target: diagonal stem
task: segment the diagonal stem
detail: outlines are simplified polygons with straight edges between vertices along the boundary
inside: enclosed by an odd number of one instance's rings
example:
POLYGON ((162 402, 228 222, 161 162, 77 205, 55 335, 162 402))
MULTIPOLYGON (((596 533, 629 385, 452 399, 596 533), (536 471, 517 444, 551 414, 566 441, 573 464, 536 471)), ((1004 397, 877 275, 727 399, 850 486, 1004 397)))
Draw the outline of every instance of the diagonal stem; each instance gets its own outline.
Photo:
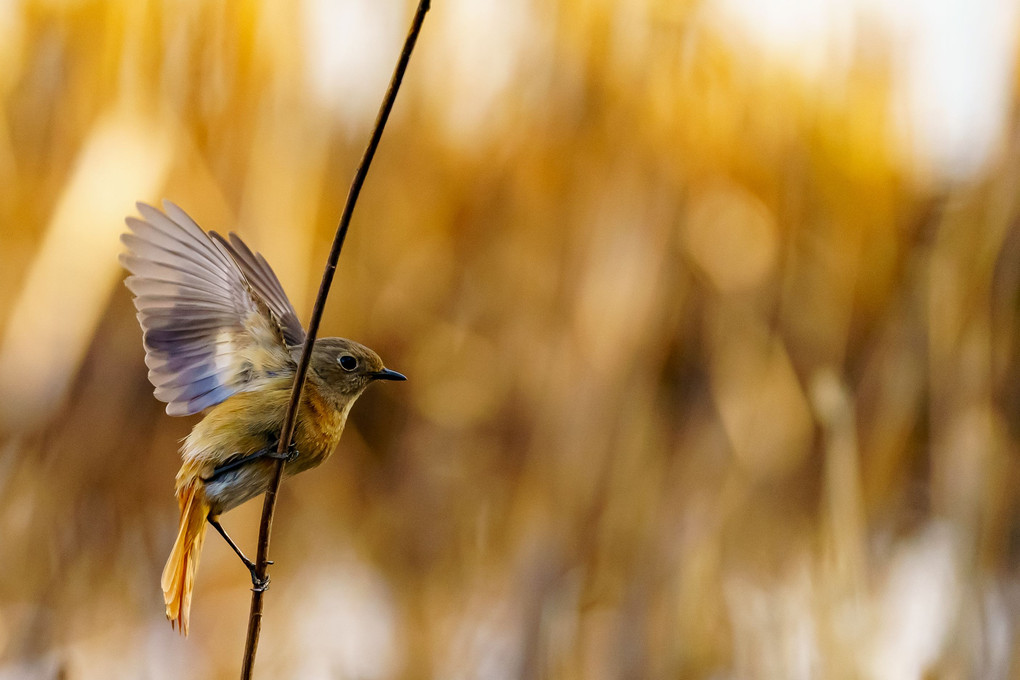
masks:
MULTIPOLYGON (((425 16, 430 6, 430 0, 420 0, 401 54, 378 114, 370 140, 354 176, 338 226, 309 322, 308 330, 298 365, 288 407, 280 437, 278 452, 284 455, 290 446, 296 425, 296 416, 310 360, 312 346, 317 335, 325 303, 356 202, 395 100, 425 16)), ((256 560, 256 576, 263 581, 266 577, 269 543, 278 492, 283 476, 285 460, 279 457, 276 461, 274 476, 264 498, 256 560)), ((264 591, 255 590, 252 595, 241 675, 242 680, 251 680, 261 628, 264 591)))

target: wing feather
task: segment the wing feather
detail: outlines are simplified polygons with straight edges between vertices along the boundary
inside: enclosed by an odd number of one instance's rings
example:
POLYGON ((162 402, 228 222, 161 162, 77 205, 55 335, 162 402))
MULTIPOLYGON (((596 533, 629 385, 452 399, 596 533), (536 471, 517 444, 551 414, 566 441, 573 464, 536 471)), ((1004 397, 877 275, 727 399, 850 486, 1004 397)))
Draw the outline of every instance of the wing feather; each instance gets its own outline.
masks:
POLYGON ((136 204, 142 218, 130 217, 125 220, 130 231, 121 237, 128 251, 120 256, 122 264, 133 274, 124 281, 134 295, 146 353, 145 361, 156 398, 166 402, 168 415, 191 415, 221 402, 263 376, 292 369, 294 361, 288 345, 302 342, 305 334, 277 278, 261 256, 256 256, 238 239, 240 246, 206 234, 185 212, 172 203, 164 202, 164 212, 143 203, 136 204))
POLYGON ((241 269, 248 281, 273 312, 281 326, 288 345, 301 345, 305 338, 305 332, 298 319, 296 313, 275 273, 261 254, 253 252, 236 233, 231 232, 227 240, 216 232, 210 232, 210 236, 226 249, 241 269))

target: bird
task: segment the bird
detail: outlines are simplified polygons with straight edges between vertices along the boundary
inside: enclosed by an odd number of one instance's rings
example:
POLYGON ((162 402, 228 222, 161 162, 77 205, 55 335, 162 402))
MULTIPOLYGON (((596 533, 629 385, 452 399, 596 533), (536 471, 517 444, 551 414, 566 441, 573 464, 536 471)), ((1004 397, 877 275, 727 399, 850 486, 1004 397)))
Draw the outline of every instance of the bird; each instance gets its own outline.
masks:
POLYGON ((265 492, 275 472, 275 458, 284 457, 287 477, 312 468, 328 459, 338 444, 352 405, 369 385, 379 380, 402 381, 406 376, 385 367, 377 353, 362 344, 343 338, 320 338, 314 343, 291 446, 283 455, 276 452, 306 332, 276 275, 262 254, 253 252, 234 232, 225 237, 214 231, 206 232, 177 205, 164 200, 162 210, 141 202, 135 204, 141 217, 127 216, 120 263, 131 275, 126 278, 142 331, 145 360, 155 397, 165 403, 168 416, 204 415, 183 441, 175 491, 180 511, 179 529, 161 578, 166 616, 182 635, 187 635, 196 573, 208 525, 214 527, 250 571, 254 590, 263 590, 269 582, 258 577, 255 566, 220 525, 220 515, 265 492))

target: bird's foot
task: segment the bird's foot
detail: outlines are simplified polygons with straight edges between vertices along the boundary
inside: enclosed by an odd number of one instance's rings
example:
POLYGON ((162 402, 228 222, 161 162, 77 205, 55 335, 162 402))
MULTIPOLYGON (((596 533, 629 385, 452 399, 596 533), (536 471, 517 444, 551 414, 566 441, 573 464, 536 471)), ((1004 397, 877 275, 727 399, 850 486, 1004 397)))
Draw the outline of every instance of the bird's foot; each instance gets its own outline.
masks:
POLYGON ((292 442, 284 453, 280 453, 278 450, 279 446, 279 439, 264 456, 275 459, 281 459, 286 462, 291 462, 297 458, 299 454, 296 444, 292 442))
POLYGON ((253 587, 251 589, 252 592, 263 592, 269 589, 270 582, 270 578, 268 574, 264 579, 260 579, 253 573, 252 578, 253 587))
MULTIPOLYGON (((259 578, 255 564, 248 565, 252 582, 252 592, 263 592, 268 589, 270 582, 270 575, 266 574, 264 578, 259 578)), ((274 562, 268 559, 266 564, 271 566, 274 562)))

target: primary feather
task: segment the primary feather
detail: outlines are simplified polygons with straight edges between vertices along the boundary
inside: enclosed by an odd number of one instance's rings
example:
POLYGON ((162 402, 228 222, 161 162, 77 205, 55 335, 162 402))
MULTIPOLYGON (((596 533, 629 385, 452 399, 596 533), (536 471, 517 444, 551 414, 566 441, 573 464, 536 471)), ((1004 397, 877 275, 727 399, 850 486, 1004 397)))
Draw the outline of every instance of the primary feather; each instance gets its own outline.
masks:
POLYGON ((125 283, 134 294, 150 378, 157 398, 167 403, 168 415, 192 415, 217 404, 263 378, 293 369, 295 363, 292 348, 303 343, 305 335, 293 308, 272 269, 261 255, 254 253, 233 233, 228 242, 217 234, 207 235, 183 210, 166 200, 163 211, 143 203, 136 204, 143 219, 130 217, 125 220, 131 232, 121 237, 129 251, 121 256, 121 262, 132 274, 125 283))

